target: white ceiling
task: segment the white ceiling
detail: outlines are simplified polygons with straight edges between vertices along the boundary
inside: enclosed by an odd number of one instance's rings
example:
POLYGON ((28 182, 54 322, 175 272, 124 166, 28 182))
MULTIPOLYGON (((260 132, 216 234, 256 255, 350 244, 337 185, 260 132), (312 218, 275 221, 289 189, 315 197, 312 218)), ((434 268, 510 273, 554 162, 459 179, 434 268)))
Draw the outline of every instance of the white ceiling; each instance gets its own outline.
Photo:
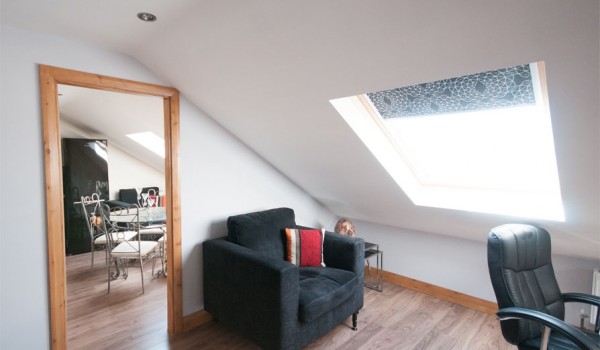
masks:
MULTIPOLYGON (((129 0, 81 1, 2 0, 2 24, 53 33, 125 53, 139 60, 179 90, 190 100, 336 214, 396 227, 484 241, 492 226, 523 219, 414 206, 330 105, 330 99, 387 89, 544 60, 547 68, 548 86, 560 180, 567 219, 565 223, 534 221, 552 231, 555 252, 593 258, 600 257, 600 109, 598 104, 599 88, 599 4, 597 0, 566 1, 562 0, 433 0, 417 1, 383 0, 375 2, 352 0, 315 1, 221 0, 190 1, 129 0), (156 23, 143 23, 135 17, 139 11, 150 11, 158 16, 156 23)), ((510 135, 489 142, 510 142, 510 135)))

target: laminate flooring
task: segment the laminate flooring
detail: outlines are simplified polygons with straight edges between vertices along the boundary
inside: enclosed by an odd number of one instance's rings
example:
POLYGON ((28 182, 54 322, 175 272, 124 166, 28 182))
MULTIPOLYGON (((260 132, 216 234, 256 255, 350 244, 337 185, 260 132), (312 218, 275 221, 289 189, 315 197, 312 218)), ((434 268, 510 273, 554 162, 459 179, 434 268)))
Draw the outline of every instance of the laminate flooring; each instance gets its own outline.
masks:
MULTIPOLYGON (((217 349, 254 350, 260 348, 240 335, 216 322, 210 322, 170 340, 167 335, 166 278, 152 279, 149 264, 145 272, 146 293, 142 295, 138 269, 130 268, 129 277, 111 282, 111 293, 107 295, 107 277, 104 265, 104 252, 96 252, 96 267, 90 272, 90 254, 67 257, 68 323, 68 349, 149 349, 153 350, 176 349, 217 349)), ((355 332, 350 329, 351 318, 311 344, 305 349, 334 349, 338 350, 358 349, 517 349, 502 339, 499 323, 493 316, 391 284, 386 283, 382 293, 365 288, 365 304, 358 317, 359 329, 355 332)))
MULTIPOLYGON (((96 251, 94 267, 91 271, 91 253, 70 256, 66 257, 67 273, 67 344, 69 349, 146 349, 161 343, 168 342, 167 325, 167 286, 165 277, 153 278, 151 261, 144 265, 144 279, 145 293, 143 294, 139 267, 129 267, 127 279, 119 278, 111 281, 111 292, 108 293, 108 279, 104 251, 96 251)), ((160 263, 157 259, 155 268, 160 270, 160 263)))

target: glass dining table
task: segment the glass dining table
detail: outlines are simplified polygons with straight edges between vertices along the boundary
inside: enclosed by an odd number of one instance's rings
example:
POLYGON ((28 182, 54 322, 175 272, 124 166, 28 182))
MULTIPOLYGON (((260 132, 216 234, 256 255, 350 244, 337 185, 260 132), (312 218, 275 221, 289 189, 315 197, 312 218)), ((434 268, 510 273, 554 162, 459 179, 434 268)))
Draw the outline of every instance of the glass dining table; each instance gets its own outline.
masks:
MULTIPOLYGON (((143 207, 139 209, 139 221, 140 227, 146 227, 152 225, 166 224, 166 207, 143 207)), ((120 226, 126 226, 130 224, 137 224, 136 216, 138 215, 138 211, 136 209, 129 212, 127 208, 120 208, 115 211, 111 212, 110 221, 120 226)))

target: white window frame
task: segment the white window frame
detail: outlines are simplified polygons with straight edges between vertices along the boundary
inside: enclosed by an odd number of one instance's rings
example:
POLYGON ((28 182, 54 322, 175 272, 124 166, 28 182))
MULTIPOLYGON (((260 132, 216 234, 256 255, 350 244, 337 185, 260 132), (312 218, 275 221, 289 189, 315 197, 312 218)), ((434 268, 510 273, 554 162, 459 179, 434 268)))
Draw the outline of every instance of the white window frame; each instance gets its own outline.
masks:
MULTIPOLYGON (((565 221, 557 169, 547 93, 545 71, 543 61, 530 64, 537 105, 523 108, 533 108, 540 114, 539 127, 530 131, 542 134, 540 139, 543 144, 545 154, 541 156, 539 162, 545 161, 543 174, 544 187, 522 185, 511 188, 504 185, 500 187, 449 183, 428 180, 414 163, 408 147, 397 140, 386 126, 383 120, 366 95, 361 95, 335 99, 330 101, 335 108, 382 165, 409 197, 415 205, 496 214, 510 216, 543 219, 557 221, 565 221)), ((489 142, 502 144, 503 140, 490 138, 489 142)), ((499 167, 511 165, 498 164, 499 167)))

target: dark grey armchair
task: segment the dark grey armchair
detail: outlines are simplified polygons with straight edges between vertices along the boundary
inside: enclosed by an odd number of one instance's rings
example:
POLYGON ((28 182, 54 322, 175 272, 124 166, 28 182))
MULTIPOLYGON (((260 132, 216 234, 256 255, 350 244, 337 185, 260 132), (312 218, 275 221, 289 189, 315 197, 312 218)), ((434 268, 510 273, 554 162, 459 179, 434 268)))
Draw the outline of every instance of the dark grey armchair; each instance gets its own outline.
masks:
POLYGON ((205 241, 203 245, 204 279, 204 308, 219 322, 236 330, 265 349, 299 349, 326 333, 349 317, 353 316, 353 328, 356 329, 356 316, 363 305, 364 253, 364 243, 362 239, 326 233, 323 244, 323 253, 326 267, 299 267, 285 261, 285 228, 297 228, 294 211, 287 207, 229 217, 227 223, 229 236, 205 241))
POLYGON ((499 308, 497 315, 501 322, 501 327, 504 338, 511 344, 517 345, 519 349, 600 349, 599 323, 597 316, 595 333, 584 332, 563 322, 565 310, 564 302, 577 302, 600 306, 600 297, 577 293, 562 293, 555 277, 551 259, 551 239, 547 231, 535 226, 519 224, 507 224, 492 229, 488 236, 488 262, 489 272, 499 308))

